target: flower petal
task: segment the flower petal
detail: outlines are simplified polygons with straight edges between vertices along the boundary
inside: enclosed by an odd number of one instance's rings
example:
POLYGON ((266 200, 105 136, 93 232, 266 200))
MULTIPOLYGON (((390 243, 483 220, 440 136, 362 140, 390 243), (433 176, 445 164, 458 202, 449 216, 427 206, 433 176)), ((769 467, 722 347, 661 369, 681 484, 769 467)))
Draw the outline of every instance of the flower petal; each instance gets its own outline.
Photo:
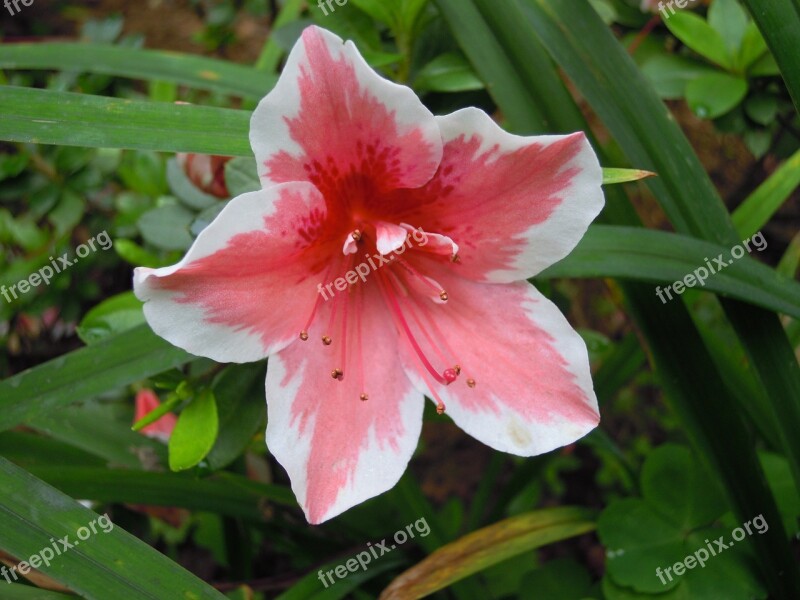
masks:
POLYGON ((291 52, 283 72, 276 86, 260 103, 252 116, 250 137, 264 185, 293 181, 312 181, 327 197, 329 190, 340 194, 367 193, 404 187, 417 187, 429 181, 436 171, 442 154, 441 136, 434 118, 410 89, 385 80, 368 66, 352 42, 343 43, 339 37, 323 29, 314 26, 307 28, 291 52))
MULTIPOLYGON (((396 335, 384 312, 375 284, 367 281, 362 290, 365 294, 361 319, 364 359, 368 361, 362 377, 358 376, 358 358, 353 356, 352 367, 344 366, 344 380, 336 381, 330 376, 339 356, 336 337, 332 346, 323 346, 318 340, 324 332, 319 322, 327 323, 326 306, 309 332, 309 341, 296 343, 270 358, 266 385, 268 420, 266 439, 269 449, 289 474, 294 492, 309 521, 314 524, 323 522, 368 499, 386 491, 397 483, 416 448, 421 429, 424 400, 399 367, 395 341, 396 335), (359 396, 368 391, 369 400, 361 401, 359 396)), ((360 345, 351 352, 359 353, 360 345)))
POLYGON ((196 355, 208 357, 221 362, 246 362, 258 360, 283 348, 298 336, 312 310, 316 297, 316 287, 323 279, 325 249, 313 244, 326 210, 324 200, 317 189, 308 183, 292 183, 242 195, 231 201, 214 221, 201 233, 184 258, 176 265, 159 269, 137 268, 134 275, 134 290, 138 298, 145 302, 144 314, 154 331, 172 343, 196 355))
MULTIPOLYGON (((417 305, 435 322, 462 370, 457 380, 448 386, 436 387, 446 406, 446 412, 464 431, 495 449, 523 456, 537 455, 573 442, 591 431, 600 420, 591 378, 587 349, 581 337, 572 328, 556 306, 525 281, 501 286, 476 283, 442 272, 435 273, 451 298, 445 307, 422 302, 417 305), (474 388, 467 383, 474 379, 474 388)), ((413 357, 404 357, 404 364, 418 388, 423 390, 421 380, 413 374, 413 357)))
POLYGON ((400 190, 394 200, 398 206, 408 205, 404 220, 427 231, 446 235, 458 244, 461 261, 460 275, 471 279, 494 283, 505 283, 529 278, 569 254, 603 207, 602 171, 597 158, 583 133, 561 136, 520 137, 504 132, 486 113, 474 108, 467 108, 437 119, 445 145, 441 166, 433 180, 419 190, 400 190))

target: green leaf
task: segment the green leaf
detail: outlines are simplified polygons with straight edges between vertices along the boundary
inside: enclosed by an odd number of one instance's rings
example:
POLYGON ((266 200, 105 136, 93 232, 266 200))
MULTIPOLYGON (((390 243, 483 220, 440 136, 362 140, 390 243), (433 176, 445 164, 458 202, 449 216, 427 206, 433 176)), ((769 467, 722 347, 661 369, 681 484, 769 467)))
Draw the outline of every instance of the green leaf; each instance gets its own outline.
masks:
POLYGON ((226 186, 230 194, 234 197, 248 192, 261 190, 262 186, 258 174, 256 160, 252 158, 237 157, 229 161, 225 165, 225 180, 226 186))
POLYGON ((48 411, 76 402, 87 400, 102 393, 110 391, 189 362, 196 358, 173 346, 153 333, 148 326, 142 325, 116 336, 110 337, 91 346, 80 349, 18 374, 0 382, 0 430, 8 429, 48 411))
POLYGON ((137 223, 142 235, 147 242, 159 248, 166 250, 186 250, 191 246, 193 239, 190 232, 190 227, 195 218, 195 214, 179 205, 166 205, 147 212, 141 216, 137 223))
POLYGON ((783 204, 800 185, 800 151, 798 151, 783 164, 742 203, 733 214, 733 222, 740 236, 744 238, 753 234, 761 229, 780 208, 783 204))
POLYGON ((133 292, 124 292, 105 300, 93 308, 85 315, 76 329, 78 335, 84 343, 91 344, 99 341, 111 335, 119 334, 145 322, 142 307, 142 302, 137 299, 133 292))
POLYGON ((722 36, 730 56, 736 56, 740 50, 748 23, 748 17, 737 0, 713 0, 708 12, 708 24, 722 36))
POLYGON ((376 20, 389 25, 394 25, 396 21, 395 16, 395 7, 390 3, 386 3, 379 0, 350 0, 353 4, 376 20))
POLYGON ((127 47, 118 45, 83 43, 29 43, 7 44, 0 46, 0 69, 47 69, 94 73, 152 81, 162 81, 179 83, 193 88, 258 99, 264 96, 273 88, 277 78, 256 69, 226 61, 187 54, 127 47))
POLYGON ((686 99, 691 109, 698 117, 706 119, 714 119, 728 112, 738 105, 748 93, 748 82, 744 79, 723 73, 714 73, 701 76, 689 82, 686 88, 686 99))
POLYGON ((0 503, 4 526, 0 536, 0 548, 22 560, 44 552, 46 548, 52 548, 53 540, 65 539, 74 546, 54 557, 38 569, 87 598, 135 598, 145 600, 206 599, 225 598, 221 594, 145 543, 88 509, 0 457, 0 486, 4 491, 0 503), (90 532, 93 523, 96 533, 90 532))
POLYGON ((246 111, 188 105, 182 105, 99 97, 63 92, 5 86, 0 86, 0 140, 71 146, 142 149, 176 152, 192 152, 233 156, 252 156, 248 135, 250 114, 246 111))
POLYGON ((642 471, 642 499, 628 498, 610 504, 598 519, 598 533, 607 549, 607 570, 616 583, 634 588, 638 592, 656 594, 677 588, 695 589, 690 598, 709 598, 718 597, 698 591, 710 586, 715 594, 727 598, 742 598, 763 597, 763 592, 750 566, 736 548, 722 556, 712 556, 706 551, 707 564, 696 571, 688 570, 683 576, 663 571, 705 546, 704 539, 714 539, 722 535, 729 538, 730 533, 722 529, 708 529, 727 509, 720 491, 709 483, 709 477, 686 448, 670 444, 659 447, 648 455, 642 471))
POLYGON ((48 215, 48 219, 54 226, 56 239, 72 231, 72 230, 81 220, 84 214, 85 206, 85 201, 80 196, 68 189, 64 189, 56 206, 48 215))
POLYGON ((198 464, 209 452, 213 446, 217 436, 219 424, 216 401, 213 391, 209 389, 201 391, 181 413, 169 441, 169 465, 173 472, 188 469, 198 464))
POLYGON ((642 71, 648 78, 662 99, 678 99, 684 97, 688 83, 704 75, 718 72, 717 70, 699 61, 672 54, 657 54, 645 62, 642 66, 642 71))
POLYGON ((635 169, 607 168, 603 168, 603 185, 611 185, 636 181, 655 176, 657 175, 653 172, 635 169))
MULTIPOLYGON (((612 277, 669 284, 692 275, 693 279, 686 282, 687 287, 693 286, 722 295, 735 298, 793 316, 800 316, 800 283, 781 276, 774 270, 748 256, 734 260, 730 249, 686 236, 646 229, 598 225, 593 225, 568 257, 539 274, 537 278, 574 277, 612 277), (705 277, 700 268, 709 271, 707 260, 719 271, 709 274, 701 287, 699 278, 705 277), (718 256, 727 265, 723 270, 715 260, 718 256)), ((750 249, 757 250, 758 246, 754 241, 750 249)), ((670 301, 664 296, 664 302, 670 301)), ((650 292, 655 296, 656 290, 650 292)))
MULTIPOLYGON (((760 0, 744 0, 767 43, 772 53, 774 59, 780 67, 780 73, 783 77, 794 102, 795 108, 800 111, 800 55, 797 51, 797 41, 800 36, 800 0, 788 0, 784 2, 764 2, 760 0)), ((758 66, 754 65, 751 69, 751 74, 765 74, 775 71, 768 64, 758 66)))
POLYGON ((718 486, 703 469, 687 448, 673 444, 665 444, 650 452, 642 468, 641 479, 642 496, 647 500, 655 511, 685 532, 686 531, 709 525, 727 510, 725 500, 718 486))
POLYGON ((29 469, 35 476, 73 497, 84 498, 106 503, 141 504, 151 506, 180 507, 190 510, 204 511, 254 522, 264 522, 266 517, 264 502, 290 507, 298 506, 293 494, 288 487, 256 483, 242 476, 224 472, 220 472, 211 477, 199 479, 190 473, 178 473, 92 467, 58 466, 36 466, 29 469))
POLYGON ((570 600, 590 598, 591 577, 584 567, 574 559, 566 558, 557 558, 550 561, 533 571, 525 575, 517 596, 518 600, 537 600, 544 598, 551 600, 570 600))
POLYGON ((107 463, 133 469, 139 469, 166 464, 166 450, 163 444, 158 441, 131 431, 130 424, 133 414, 118 404, 102 404, 92 402, 79 406, 68 406, 52 412, 41 414, 27 421, 26 425, 57 440, 101 458, 107 463))
POLYGON ((535 511, 507 519, 469 534, 438 549, 425 559, 399 576, 381 593, 380 600, 412 600, 423 597, 445 588, 453 583, 507 559, 554 542, 566 539, 592 531, 595 526, 588 513, 583 509, 568 507, 560 507, 535 511))
POLYGON ((213 388, 216 398, 219 415, 219 435, 207 458, 210 467, 215 470, 225 467, 237 458, 261 429, 266 421, 265 377, 264 364, 234 365, 226 369, 215 382, 213 388))
MULTIPOLYGON (((745 110, 747 114, 752 120, 761 125, 768 126, 774 122, 778 109, 778 105, 777 98, 771 94, 754 94, 748 98, 745 104, 745 110)), ((771 143, 771 134, 769 137, 771 143)))
POLYGON ((274 72, 277 68, 284 50, 273 39, 275 31, 296 20, 302 12, 306 0, 287 0, 283 5, 277 17, 272 25, 272 31, 263 48, 256 63, 255 68, 260 71, 274 72))
MULTIPOLYGON (((686 139, 653 90, 647 85, 624 49, 588 5, 577 2, 562 3, 551 0, 519 0, 530 11, 524 24, 506 23, 506 29, 532 28, 617 140, 629 160, 660 175, 647 181, 678 232, 726 245, 738 244, 739 238, 714 187, 686 139)), ((774 502, 763 483, 759 465, 753 460, 750 436, 740 413, 719 394, 725 385, 685 310, 673 305, 661 306, 652 302, 648 288, 627 285, 631 309, 645 335, 652 340, 651 351, 670 398, 693 441, 721 477, 741 519, 763 512, 769 521, 777 520, 774 502), (689 348, 700 347, 689 360, 685 354, 689 348), (722 417, 728 420, 724 428, 719 421, 722 417), (727 436, 718 436, 721 427, 727 436)), ((784 332, 776 316, 728 299, 721 302, 771 401, 760 409, 771 412, 781 427, 781 441, 792 459, 793 471, 800 482, 800 439, 792 434, 794 425, 800 421, 800 370, 784 332)), ((788 554, 781 532, 770 532, 753 539, 763 576, 776 597, 791 598, 800 593, 800 581, 796 566, 785 559, 788 554)), ((626 210, 610 205, 607 210, 622 215, 626 210)))
POLYGON ((691 12, 681 11, 664 20, 665 24, 674 35, 691 49, 711 61, 727 69, 732 67, 730 56, 725 41, 720 33, 709 25, 703 18, 691 12))
POLYGON ((439 92, 459 92, 483 89, 485 86, 478 76, 474 72, 471 66, 460 54, 448 53, 439 56, 423 67, 418 73, 413 86, 419 90, 439 92))
POLYGON ((738 58, 738 63, 743 69, 748 70, 756 61, 764 56, 768 51, 768 47, 755 22, 751 21, 747 24, 738 58))
POLYGON ((166 176, 171 191, 177 197, 186 205, 190 208, 197 210, 205 209, 219 202, 220 198, 206 193, 195 186, 188 177, 174 156, 167 161, 166 176))
MULTIPOLYGON (((507 28, 495 28, 507 34, 508 38, 499 38, 473 3, 456 0, 437 0, 437 4, 464 53, 469 59, 491 96, 501 108, 510 128, 520 135, 565 129, 562 124, 582 117, 537 39, 522 32, 513 32, 507 28), (546 90, 548 102, 542 102, 538 86, 546 90), (558 106, 558 110, 548 110, 553 106, 558 106), (516 56, 518 51, 524 58, 516 56)), ((501 8, 508 11, 516 8, 513 4, 506 4, 501 8)), ((491 19, 494 13, 489 13, 487 19, 491 19)))

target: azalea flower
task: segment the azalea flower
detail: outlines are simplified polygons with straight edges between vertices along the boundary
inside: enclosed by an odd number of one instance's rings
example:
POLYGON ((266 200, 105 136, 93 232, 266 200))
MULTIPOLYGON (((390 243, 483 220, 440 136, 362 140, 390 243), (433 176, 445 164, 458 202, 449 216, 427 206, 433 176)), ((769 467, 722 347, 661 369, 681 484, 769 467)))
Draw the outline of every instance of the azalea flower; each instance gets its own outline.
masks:
POLYGON ((222 362, 248 362, 270 356, 266 384, 268 408, 267 445, 288 473, 297 498, 311 524, 323 522, 395 485, 408 465, 420 435, 425 394, 464 431, 495 449, 529 457, 572 443, 597 426, 599 418, 585 344, 554 305, 525 280, 570 253, 603 206, 601 166, 584 135, 521 137, 506 133, 483 112, 471 107, 440 118, 432 115, 409 88, 387 81, 371 70, 354 46, 323 29, 310 26, 295 46, 275 88, 262 100, 252 116, 250 137, 264 189, 234 198, 198 238, 180 263, 160 269, 136 268, 134 286, 152 330, 186 351, 222 362), (346 289, 324 299, 319 289, 341 279, 346 289), (367 261, 380 262, 362 281, 355 269, 367 261), (426 244, 417 243, 411 233, 424 232, 426 244))
MULTIPOLYGON (((168 441, 177 422, 176 416, 172 412, 168 412, 157 420, 147 425, 140 430, 141 433, 149 437, 158 439, 164 442, 168 441)), ((143 388, 136 393, 135 400, 135 411, 134 424, 156 409, 161 405, 159 398, 153 391, 147 388, 143 388)))
POLYGON ((225 165, 233 157, 187 153, 178 153, 176 157, 178 163, 192 183, 200 190, 215 197, 228 199, 229 195, 225 179, 225 165))

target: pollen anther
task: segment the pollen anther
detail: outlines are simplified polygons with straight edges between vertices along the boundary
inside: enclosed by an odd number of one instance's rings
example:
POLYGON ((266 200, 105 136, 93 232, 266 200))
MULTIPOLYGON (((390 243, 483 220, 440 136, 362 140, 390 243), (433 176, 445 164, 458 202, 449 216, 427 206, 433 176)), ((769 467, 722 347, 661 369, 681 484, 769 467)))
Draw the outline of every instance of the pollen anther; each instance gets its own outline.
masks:
POLYGON ((474 379, 470 378, 466 380, 468 387, 473 388, 476 386, 476 382, 474 379))
POLYGON ((322 339, 323 344, 327 346, 331 344, 331 338, 328 336, 323 334, 322 339))
POLYGON ((341 381, 343 378, 343 372, 340 368, 336 368, 332 370, 331 374, 332 378, 341 381))
POLYGON ((360 400, 362 401, 366 401, 370 398, 369 397, 366 393, 361 393, 360 396, 360 400))
POLYGON ((358 229, 356 229, 352 232, 351 236, 354 241, 358 242, 360 241, 362 237, 362 232, 358 229))
POLYGON ((307 331, 303 330, 304 331, 301 331, 299 336, 302 341, 307 341, 309 336, 308 335, 307 331))
POLYGON ((449 297, 446 291, 445 290, 441 290, 439 294, 440 299, 445 302, 447 301, 449 297))

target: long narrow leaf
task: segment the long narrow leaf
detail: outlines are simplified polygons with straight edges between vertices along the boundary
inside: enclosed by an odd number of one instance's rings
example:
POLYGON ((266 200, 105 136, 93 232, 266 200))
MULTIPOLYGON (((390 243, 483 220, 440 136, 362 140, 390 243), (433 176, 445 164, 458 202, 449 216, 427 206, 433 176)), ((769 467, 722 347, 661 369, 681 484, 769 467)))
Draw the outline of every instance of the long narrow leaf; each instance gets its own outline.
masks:
POLYGON ((103 44, 83 43, 0 44, 0 69, 35 69, 70 70, 111 75, 153 81, 167 81, 207 90, 245 97, 261 98, 274 87, 277 77, 252 68, 221 60, 192 55, 103 44))
MULTIPOLYGON (((657 172, 660 176, 647 181, 678 232, 731 246, 739 242, 739 237, 727 212, 702 165, 675 121, 671 118, 652 87, 624 49, 590 6, 577 0, 517 0, 529 10, 528 22, 605 122, 630 159, 657 172), (629 99, 636 98, 635 106, 629 99)), ((760 309, 745 306, 733 300, 723 299, 722 305, 765 389, 780 428, 781 442, 791 463, 796 485, 800 488, 800 437, 794 433, 800 421, 800 367, 778 317, 760 309), (769 356, 763 350, 765 342, 769 348, 769 356)))
POLYGON ((148 326, 142 325, 116 336, 110 337, 98 343, 53 360, 0 382, 0 430, 7 429, 52 409, 78 401, 87 400, 97 395, 129 384, 193 360, 193 356, 173 346, 153 333, 148 326))
POLYGON ((752 0, 744 0, 774 56, 779 66, 783 77, 794 101, 795 106, 800 112, 800 54, 797 50, 797 41, 800 36, 800 0, 778 0, 774 1, 752 0))
MULTIPOLYGON (((691 276, 690 283, 700 289, 745 301, 771 310, 800 318, 800 283, 786 277, 746 255, 737 260, 731 257, 730 250, 717 245, 686 236, 640 228, 593 225, 573 252, 565 259, 541 273, 538 277, 546 278, 561 277, 610 277, 650 282, 668 285, 691 276), (728 266, 719 267, 718 260, 728 266), (695 273, 704 280, 697 280, 695 273)), ((680 298, 674 290, 666 292, 659 286, 662 304, 680 298)), ((658 295, 654 285, 653 296, 658 295)))
POLYGON ((5 490, 0 500, 0 515, 3 525, 0 531, 0 548, 23 561, 48 549, 53 556, 54 541, 63 539, 74 547, 69 548, 55 541, 60 552, 38 569, 91 600, 106 600, 110 598, 134 598, 143 600, 208 599, 223 599, 224 596, 143 542, 116 526, 112 528, 97 523, 98 515, 4 459, 0 457, 0 489, 5 490), (91 534, 90 525, 94 521, 96 533, 91 534))
POLYGON ((474 532, 441 548, 397 578, 380 596, 381 600, 412 600, 424 597, 453 583, 507 559, 554 542, 566 539, 592 531, 596 527, 588 512, 582 509, 567 507, 540 510, 513 517, 474 532))
POLYGON ((236 156, 251 156, 248 135, 250 114, 245 111, 189 105, 183 105, 107 98, 80 94, 5 86, 0 86, 0 140, 73 146, 143 149, 178 152, 192 152, 236 156))

